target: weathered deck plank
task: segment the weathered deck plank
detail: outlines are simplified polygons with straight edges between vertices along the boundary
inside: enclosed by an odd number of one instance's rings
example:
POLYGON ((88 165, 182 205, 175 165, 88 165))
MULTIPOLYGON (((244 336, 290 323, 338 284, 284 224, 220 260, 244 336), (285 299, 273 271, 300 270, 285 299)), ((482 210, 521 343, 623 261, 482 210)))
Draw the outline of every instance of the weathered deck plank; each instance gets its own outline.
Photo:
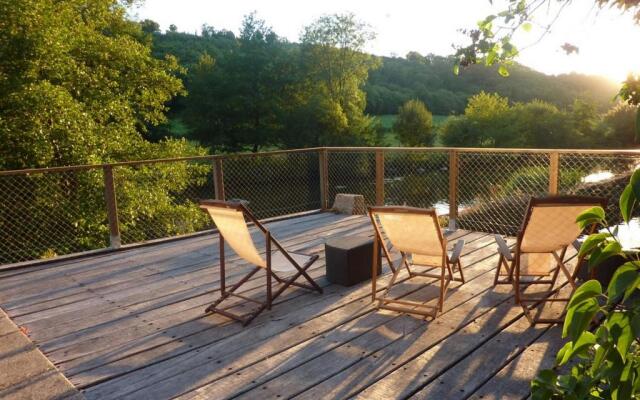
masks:
MULTIPOLYGON (((370 301, 370 285, 366 283, 348 288, 329 284, 324 275, 324 241, 331 236, 373 235, 368 218, 321 213, 268 223, 270 228, 287 249, 321 255, 309 274, 325 289, 323 296, 298 289, 287 290, 271 311, 263 313, 247 328, 218 315, 204 315, 202 310, 219 292, 218 251, 215 234, 30 268, 14 271, 0 271, 0 303, 14 321, 29 330, 31 339, 87 398, 174 398, 195 399, 241 397, 248 398, 405 398, 412 395, 422 398, 480 398, 527 397, 529 380, 541 366, 548 366, 561 342, 557 328, 529 327, 519 307, 513 306, 510 286, 491 287, 497 259, 492 235, 457 230, 450 238, 463 237, 467 242, 462 258, 467 284, 452 283, 443 314, 433 322, 388 311, 375 311, 370 301)), ((407 282, 398 292, 407 298, 427 300, 436 296, 433 287, 407 282)), ((264 276, 253 277, 242 290, 249 297, 264 296, 264 276)), ((230 281, 241 275, 249 267, 232 255, 228 259, 230 281)), ((235 298, 225 305, 234 311, 248 310, 248 302, 235 298)), ((382 274, 377 290, 382 290, 390 275, 382 274)), ((259 244, 259 233, 252 232, 259 244)))

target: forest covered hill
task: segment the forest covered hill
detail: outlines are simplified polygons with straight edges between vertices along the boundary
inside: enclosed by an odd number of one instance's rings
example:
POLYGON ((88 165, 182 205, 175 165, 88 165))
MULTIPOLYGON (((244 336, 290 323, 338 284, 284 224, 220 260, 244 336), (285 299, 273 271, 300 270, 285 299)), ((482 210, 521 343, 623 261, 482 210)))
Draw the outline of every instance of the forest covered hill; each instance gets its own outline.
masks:
MULTIPOLYGON (((526 102, 534 100, 543 100, 562 108, 571 105, 576 98, 594 103, 600 112, 611 107, 613 98, 619 89, 617 84, 603 77, 578 74, 547 75, 522 65, 511 66, 509 77, 500 76, 493 67, 474 66, 464 69, 457 76, 453 74, 453 58, 430 54, 425 56, 412 52, 403 57, 380 57, 381 62, 378 68, 371 70, 364 88, 367 95, 366 112, 373 115, 394 114, 403 103, 411 99, 418 99, 424 102, 434 115, 463 114, 468 98, 482 91, 495 92, 515 102, 526 102)), ((219 31, 205 26, 200 34, 171 31, 153 33, 153 54, 160 59, 167 54, 173 54, 187 70, 197 64, 200 56, 205 52, 217 60, 223 58, 232 52, 237 38, 233 32, 225 30, 219 31)), ((298 43, 285 43, 290 47, 298 47, 298 43)))

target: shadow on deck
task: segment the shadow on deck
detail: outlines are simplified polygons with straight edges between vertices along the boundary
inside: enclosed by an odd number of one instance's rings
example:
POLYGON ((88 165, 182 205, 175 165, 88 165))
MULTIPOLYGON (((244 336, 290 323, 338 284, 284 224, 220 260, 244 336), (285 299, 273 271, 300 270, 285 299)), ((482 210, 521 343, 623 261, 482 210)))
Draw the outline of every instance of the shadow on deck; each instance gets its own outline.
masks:
MULTIPOLYGON (((522 398, 528 396, 529 382, 539 368, 550 366, 561 343, 559 327, 542 326, 530 327, 520 308, 514 304, 510 286, 491 287, 497 259, 493 237, 485 233, 456 231, 451 238, 463 237, 467 243, 462 257, 467 284, 452 283, 446 299, 444 312, 434 322, 388 311, 373 311, 369 282, 347 288, 329 284, 324 277, 324 241, 331 236, 373 235, 368 218, 321 213, 267 224, 287 249, 320 254, 310 274, 325 290, 323 296, 298 289, 287 290, 274 306, 246 328, 219 315, 203 315, 204 307, 213 300, 218 288, 218 252, 215 234, 130 250, 0 273, 0 305, 15 322, 26 330, 34 343, 87 398, 247 398, 404 398, 463 399, 522 398)), ((435 299, 435 288, 411 283, 398 288, 407 299, 435 299)), ((264 276, 251 279, 243 295, 256 297, 264 294, 264 276)), ((232 257, 228 262, 229 281, 243 274, 248 267, 232 257)), ((236 313, 249 309, 246 301, 234 298, 227 306, 236 313)), ((382 276, 378 287, 384 287, 389 274, 382 276)))

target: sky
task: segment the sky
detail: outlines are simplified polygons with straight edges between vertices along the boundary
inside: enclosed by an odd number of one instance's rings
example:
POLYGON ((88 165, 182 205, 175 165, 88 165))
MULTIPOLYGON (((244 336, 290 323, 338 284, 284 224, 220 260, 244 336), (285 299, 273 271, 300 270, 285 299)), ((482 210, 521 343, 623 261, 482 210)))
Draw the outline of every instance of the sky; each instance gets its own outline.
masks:
MULTIPOLYGON (((447 55, 453 53, 452 43, 465 44, 465 37, 457 30, 474 27, 478 20, 504 9, 505 0, 494 0, 493 5, 487 0, 397 0, 393 1, 333 0, 310 1, 274 0, 236 0, 230 1, 202 0, 145 0, 144 4, 130 11, 133 18, 156 20, 164 31, 171 24, 175 24, 181 32, 198 32, 203 24, 238 32, 243 16, 254 11, 272 27, 275 32, 291 41, 297 41, 304 26, 324 14, 352 12, 361 20, 369 24, 378 36, 366 49, 373 54, 403 56, 410 51, 447 55)), ((640 26, 634 25, 630 15, 623 14, 617 9, 600 9, 594 6, 594 0, 576 0, 566 8, 549 33, 538 43, 543 27, 536 24, 531 32, 519 32, 513 40, 522 51, 517 61, 532 68, 550 74, 577 72, 604 76, 616 82, 624 80, 629 72, 640 73, 640 54, 634 44, 640 43, 640 26), (566 42, 579 46, 579 54, 566 55, 559 47, 566 42)), ((535 20, 541 25, 548 23, 555 15, 555 10, 544 9, 535 20)))

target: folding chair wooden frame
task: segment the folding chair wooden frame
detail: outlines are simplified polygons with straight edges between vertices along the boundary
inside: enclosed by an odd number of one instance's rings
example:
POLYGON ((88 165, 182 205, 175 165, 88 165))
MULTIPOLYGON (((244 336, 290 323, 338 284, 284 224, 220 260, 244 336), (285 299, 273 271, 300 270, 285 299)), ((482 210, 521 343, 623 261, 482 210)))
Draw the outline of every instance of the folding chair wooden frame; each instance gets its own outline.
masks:
MULTIPOLYGON (((568 302, 573 292, 576 288, 576 278, 582 263, 580 258, 572 274, 567 267, 565 257, 570 244, 579 251, 578 236, 582 233, 573 219, 570 223, 575 223, 575 237, 558 244, 555 248, 548 247, 542 251, 529 252, 523 246, 527 228, 532 218, 533 212, 536 207, 570 207, 575 211, 576 207, 582 207, 586 209, 597 206, 606 207, 607 199, 581 196, 553 196, 555 197, 531 198, 523 222, 519 231, 515 247, 511 250, 501 235, 494 235, 498 248, 499 258, 494 279, 494 286, 500 284, 512 284, 515 292, 515 302, 522 307, 525 315, 531 325, 539 323, 562 323, 562 318, 538 318, 532 315, 532 310, 538 306, 547 302, 568 302), (550 269, 547 274, 552 276, 548 279, 536 279, 522 282, 521 266, 522 256, 530 253, 539 254, 550 254, 557 265, 550 269), (550 297, 559 292, 563 286, 554 289, 560 270, 562 271, 572 289, 570 295, 565 298, 554 298, 550 297), (549 285, 549 291, 536 296, 524 296, 521 291, 521 286, 530 286, 532 285, 549 285), (503 269, 505 278, 499 279, 503 269)), ((593 232, 595 226, 590 228, 589 233, 593 232)), ((553 233, 553 227, 549 226, 549 231, 553 233)))
MULTIPOLYGON (((201 209, 209 213, 217 227, 219 232, 220 274, 220 297, 206 308, 205 313, 213 312, 241 322, 244 326, 248 325, 253 319, 266 309, 271 309, 274 300, 290 286, 294 286, 323 293, 322 288, 307 274, 307 269, 318 259, 318 255, 310 256, 287 252, 283 247, 248 209, 241 203, 212 200, 204 200, 200 202, 201 209), (243 250, 238 248, 235 237, 231 238, 232 231, 227 232, 226 242, 240 257, 256 266, 229 289, 226 285, 225 245, 224 223, 215 214, 221 211, 242 213, 243 219, 256 226, 265 235, 265 260, 260 256, 255 248, 245 221, 244 228, 247 232, 239 232, 239 236, 248 235, 248 239, 253 247, 253 253, 246 257, 243 250), (264 270, 266 274, 266 301, 262 302, 237 293, 238 289, 260 270, 264 270), (256 303, 258 307, 255 311, 242 315, 238 315, 219 307, 223 301, 232 296, 237 297, 252 303, 256 303), (278 275, 274 269, 272 261, 272 244, 282 254, 281 261, 289 263, 291 267, 287 272, 294 272, 292 276, 286 278, 278 275), (299 277, 304 277, 309 284, 295 282, 299 277), (280 284, 279 288, 273 293, 273 280, 280 284)), ((239 222, 236 227, 241 230, 239 222)))
POLYGON ((369 215, 375 230, 374 245, 374 253, 372 269, 372 301, 378 301, 378 308, 435 318, 442 310, 446 292, 451 281, 465 282, 460 256, 464 245, 464 240, 458 240, 451 254, 447 254, 447 242, 441 231, 435 210, 395 206, 386 206, 384 207, 369 207, 369 215), (413 263, 413 265, 441 268, 440 274, 425 272, 412 271, 408 255, 421 255, 416 252, 407 252, 401 243, 394 243, 391 232, 385 232, 392 246, 399 250, 402 259, 395 266, 383 235, 384 223, 379 223, 378 219, 381 214, 392 214, 420 216, 426 216, 431 218, 421 220, 423 222, 432 223, 437 236, 437 249, 425 249, 425 254, 431 253, 431 257, 441 257, 439 265, 426 265, 413 263), (419 302, 389 298, 389 291, 396 283, 399 273, 404 265, 406 269, 410 279, 414 277, 426 277, 438 279, 439 287, 439 297, 437 306, 426 305, 419 302), (392 272, 389 284, 380 296, 376 296, 378 252, 381 248, 392 272), (454 278, 454 272, 457 267, 460 278, 454 278), (437 252, 440 255, 434 256, 437 252))

